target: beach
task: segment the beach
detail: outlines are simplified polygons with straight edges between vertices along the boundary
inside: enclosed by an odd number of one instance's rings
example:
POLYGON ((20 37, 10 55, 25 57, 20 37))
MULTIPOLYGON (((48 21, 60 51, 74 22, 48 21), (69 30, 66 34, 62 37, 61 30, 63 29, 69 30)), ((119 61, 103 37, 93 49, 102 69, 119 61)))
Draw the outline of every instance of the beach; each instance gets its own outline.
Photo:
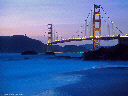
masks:
POLYGON ((75 84, 68 85, 61 87, 56 90, 58 90, 63 93, 70 94, 67 96, 128 96, 128 90, 127 92, 128 86, 128 68, 119 67, 119 68, 114 67, 112 68, 94 69, 92 70, 80 71, 69 73, 66 74, 76 74, 83 75, 83 77, 81 81, 75 84))
POLYGON ((43 93, 36 95, 39 96, 128 96, 128 90, 127 92, 128 86, 128 68, 126 67, 109 67, 111 68, 106 68, 92 69, 79 71, 63 73, 66 75, 82 75, 82 79, 78 82, 73 84, 67 85, 60 87, 57 88, 51 91, 52 90, 47 90, 47 92, 43 92, 43 93))

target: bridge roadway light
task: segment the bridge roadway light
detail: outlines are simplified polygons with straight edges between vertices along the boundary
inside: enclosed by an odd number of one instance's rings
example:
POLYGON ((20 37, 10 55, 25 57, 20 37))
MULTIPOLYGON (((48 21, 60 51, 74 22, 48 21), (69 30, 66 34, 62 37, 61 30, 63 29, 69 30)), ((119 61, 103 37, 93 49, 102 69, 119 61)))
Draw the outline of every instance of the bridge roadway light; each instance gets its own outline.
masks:
POLYGON ((82 39, 85 39, 85 37, 82 37, 82 39))

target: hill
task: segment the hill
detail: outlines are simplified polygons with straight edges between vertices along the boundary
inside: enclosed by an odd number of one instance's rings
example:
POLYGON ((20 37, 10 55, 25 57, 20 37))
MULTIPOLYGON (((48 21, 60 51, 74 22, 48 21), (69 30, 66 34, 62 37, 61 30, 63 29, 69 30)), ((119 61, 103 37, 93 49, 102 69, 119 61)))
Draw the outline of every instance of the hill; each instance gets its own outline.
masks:
POLYGON ((46 49, 46 45, 41 42, 41 41, 29 38, 29 37, 22 35, 14 35, 12 36, 0 36, 0 52, 18 52, 29 51, 27 50, 31 51, 44 52, 46 49))
POLYGON ((128 60, 128 53, 127 49, 128 51, 128 46, 119 44, 117 45, 112 47, 106 48, 102 47, 99 49, 95 51, 84 52, 83 56, 84 60, 128 60))

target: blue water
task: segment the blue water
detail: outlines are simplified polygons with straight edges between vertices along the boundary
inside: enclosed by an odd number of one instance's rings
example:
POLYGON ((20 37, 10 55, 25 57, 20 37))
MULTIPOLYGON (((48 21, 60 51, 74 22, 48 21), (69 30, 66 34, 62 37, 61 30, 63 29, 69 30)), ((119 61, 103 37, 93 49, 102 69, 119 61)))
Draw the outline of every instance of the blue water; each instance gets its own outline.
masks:
MULTIPOLYGON (((34 96, 35 94, 39 94, 48 89, 53 89, 61 86, 78 82, 81 78, 83 76, 79 75, 65 75, 62 73, 69 72, 83 70, 85 70, 95 68, 114 67, 121 66, 119 67, 123 66, 128 67, 128 61, 86 61, 79 59, 71 59, 57 58, 54 56, 43 55, 29 56, 22 56, 19 54, 0 54, 0 95, 3 96, 6 94, 12 94, 16 95, 17 94, 25 96, 34 96)), ((51 92, 52 95, 51 96, 54 94, 51 92)), ((44 96, 46 95, 41 95, 44 96)))

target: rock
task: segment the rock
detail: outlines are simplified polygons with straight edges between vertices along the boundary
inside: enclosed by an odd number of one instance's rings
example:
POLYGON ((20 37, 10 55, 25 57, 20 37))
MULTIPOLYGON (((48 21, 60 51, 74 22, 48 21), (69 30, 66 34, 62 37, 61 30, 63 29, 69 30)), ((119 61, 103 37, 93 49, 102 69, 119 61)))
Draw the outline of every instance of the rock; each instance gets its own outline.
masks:
POLYGON ((38 53, 34 51, 25 51, 20 54, 22 55, 37 55, 38 53))

